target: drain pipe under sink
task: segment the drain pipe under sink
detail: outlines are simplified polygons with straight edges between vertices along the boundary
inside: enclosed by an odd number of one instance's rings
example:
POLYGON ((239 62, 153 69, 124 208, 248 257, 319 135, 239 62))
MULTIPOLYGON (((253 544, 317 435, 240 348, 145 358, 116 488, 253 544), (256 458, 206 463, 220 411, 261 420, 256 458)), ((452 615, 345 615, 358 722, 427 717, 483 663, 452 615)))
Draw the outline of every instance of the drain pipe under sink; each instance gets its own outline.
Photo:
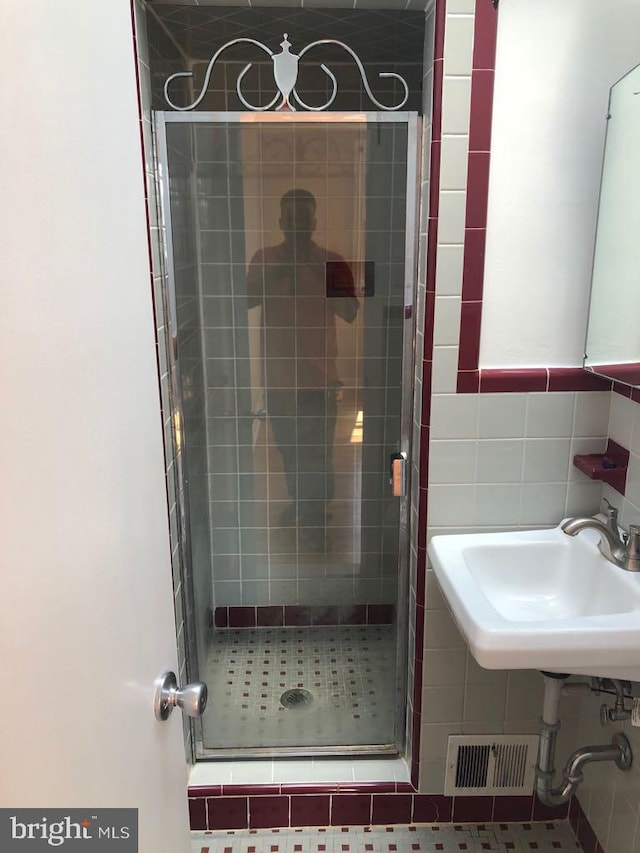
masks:
POLYGON ((538 760, 536 771, 536 791, 539 801, 548 806, 559 806, 569 801, 583 780, 582 766, 593 761, 613 761, 620 770, 629 770, 632 763, 632 754, 629 742, 625 735, 621 733, 614 735, 611 744, 581 747, 570 755, 564 768, 562 782, 558 787, 553 788, 555 773, 554 765, 557 735, 560 726, 559 717, 559 707, 560 697, 568 675, 549 674, 544 672, 544 694, 538 760))

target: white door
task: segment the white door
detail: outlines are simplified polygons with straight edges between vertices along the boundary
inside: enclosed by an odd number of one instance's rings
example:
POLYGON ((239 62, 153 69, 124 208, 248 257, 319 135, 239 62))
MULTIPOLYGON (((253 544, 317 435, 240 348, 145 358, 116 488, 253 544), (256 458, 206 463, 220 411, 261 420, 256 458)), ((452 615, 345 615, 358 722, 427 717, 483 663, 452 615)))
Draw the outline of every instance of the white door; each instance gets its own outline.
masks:
POLYGON ((0 156, 0 376, 2 411, 0 419, 0 650, 2 689, 0 720, 0 807, 138 807, 141 853, 188 850, 185 756, 180 711, 161 724, 153 716, 153 681, 163 670, 177 668, 164 469, 129 0, 51 2, 11 0, 3 5, 0 156))

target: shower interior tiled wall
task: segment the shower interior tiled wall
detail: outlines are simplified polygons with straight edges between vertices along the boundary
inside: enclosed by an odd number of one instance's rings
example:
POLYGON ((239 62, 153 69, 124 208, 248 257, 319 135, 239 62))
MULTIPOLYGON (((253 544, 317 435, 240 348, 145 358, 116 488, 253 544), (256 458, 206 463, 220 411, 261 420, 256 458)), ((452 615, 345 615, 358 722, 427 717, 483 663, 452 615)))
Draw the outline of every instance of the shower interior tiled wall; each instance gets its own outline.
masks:
MULTIPOLYGON (((397 446, 402 372, 399 361, 403 314, 390 282, 402 277, 404 234, 403 130, 391 126, 378 130, 376 176, 382 179, 380 194, 366 199, 367 247, 359 247, 360 233, 351 226, 363 215, 352 206, 363 165, 350 163, 354 150, 366 150, 367 132, 357 127, 328 128, 271 126, 259 128, 206 124, 187 140, 188 126, 171 127, 172 145, 178 132, 189 146, 195 144, 198 197, 196 240, 199 252, 200 316, 206 402, 213 597, 216 607, 284 605, 382 604, 395 602, 397 502, 387 499, 385 447, 397 446), (311 521, 296 527, 282 520, 292 505, 273 435, 275 405, 256 373, 296 369, 296 342, 285 313, 326 310, 322 300, 274 298, 264 343, 247 302, 247 268, 255 251, 282 240, 278 227, 280 195, 295 183, 313 189, 318 204, 316 240, 354 259, 364 250, 376 269, 376 296, 362 301, 354 322, 337 326, 341 388, 334 447, 313 444, 328 439, 310 432, 305 438, 305 454, 298 452, 294 464, 300 501, 295 508, 321 505, 329 496, 323 460, 332 451, 334 473, 331 485, 335 490, 324 530, 331 543, 331 559, 315 554, 305 538, 316 530, 311 521), (392 208, 391 239, 370 231, 373 219, 388 219, 388 211, 377 211, 388 185, 398 193, 392 208), (296 161, 282 162, 282 151, 297 151, 296 161), (327 154, 331 157, 328 174, 324 173, 327 154), (263 365, 261 345, 269 354, 263 365), (278 162, 267 158, 275 150, 278 162), (310 150, 312 159, 300 160, 310 150)), ((304 427, 305 419, 283 409, 278 418, 278 431, 294 438, 304 427)), ((311 354, 323 358, 324 340, 319 341, 311 354)), ((306 333, 311 348, 315 333, 310 327, 306 333)), ((376 192, 368 174, 368 193, 376 192)))

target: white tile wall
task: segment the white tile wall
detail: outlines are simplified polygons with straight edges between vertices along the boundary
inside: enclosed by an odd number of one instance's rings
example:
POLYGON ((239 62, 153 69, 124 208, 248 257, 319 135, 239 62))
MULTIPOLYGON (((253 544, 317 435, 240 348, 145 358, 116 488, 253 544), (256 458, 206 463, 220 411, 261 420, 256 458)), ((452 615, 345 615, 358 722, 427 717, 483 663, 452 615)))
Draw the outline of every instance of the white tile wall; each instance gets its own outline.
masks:
POLYGON ((474 15, 452 13, 448 9, 444 47, 444 73, 448 76, 459 76, 470 75, 472 70, 472 58, 474 15))
POLYGON ((462 288, 463 258, 463 245, 459 245, 439 245, 437 249, 436 266, 436 296, 461 296, 462 288))
MULTIPOLYGON (((553 525, 577 510, 597 512, 602 486, 590 480, 570 465, 573 452, 604 450, 610 395, 578 392, 569 394, 505 394, 469 395, 437 394, 433 397, 430 452, 429 526, 461 528, 553 525), (587 446, 571 436, 587 430, 584 414, 587 408, 601 431, 600 436, 589 436, 587 446)), ((637 490, 640 496, 640 468, 639 464, 637 490)))
POLYGON ((455 77, 445 76, 443 84, 442 119, 442 134, 468 134, 469 128, 469 122, 471 91, 471 76, 455 77))
POLYGON ((463 244, 464 233, 466 202, 466 195, 463 191, 446 191, 440 192, 438 237, 440 242, 452 244, 463 244))

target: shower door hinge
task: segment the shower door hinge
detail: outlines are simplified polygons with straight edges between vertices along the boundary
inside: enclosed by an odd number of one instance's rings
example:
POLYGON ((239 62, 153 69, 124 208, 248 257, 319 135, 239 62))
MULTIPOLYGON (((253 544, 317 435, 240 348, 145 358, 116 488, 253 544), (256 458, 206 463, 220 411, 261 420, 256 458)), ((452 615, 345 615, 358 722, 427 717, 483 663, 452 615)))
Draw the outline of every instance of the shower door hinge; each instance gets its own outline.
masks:
POLYGON ((390 477, 389 482, 394 496, 401 497, 406 495, 407 481, 407 454, 403 452, 391 454, 390 461, 390 477))

